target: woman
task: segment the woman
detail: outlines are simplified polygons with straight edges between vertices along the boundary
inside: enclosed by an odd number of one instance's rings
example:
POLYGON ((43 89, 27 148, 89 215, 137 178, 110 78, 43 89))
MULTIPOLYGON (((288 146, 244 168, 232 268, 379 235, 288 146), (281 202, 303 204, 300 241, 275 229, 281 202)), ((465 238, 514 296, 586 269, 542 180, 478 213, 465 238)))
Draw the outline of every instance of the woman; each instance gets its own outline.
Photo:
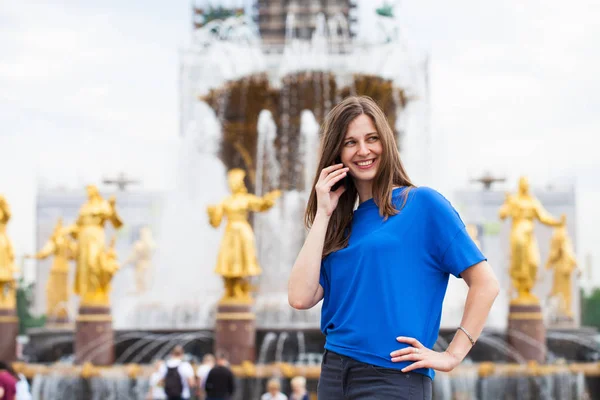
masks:
POLYGON ((310 231, 293 267, 289 281, 288 294, 290 305, 298 309, 309 309, 323 299, 321 325, 326 341, 318 392, 319 400, 352 399, 431 399, 434 370, 451 371, 467 354, 482 330, 491 306, 499 290, 497 281, 485 258, 470 238, 459 216, 446 199, 431 188, 415 188, 401 164, 393 132, 380 108, 369 97, 349 97, 332 109, 324 123, 319 167, 306 212, 306 223, 310 231), (462 323, 447 349, 441 353, 432 350, 438 335, 442 305, 450 274, 463 278, 469 287, 462 323))
POLYGON ((0 400, 15 400, 17 393, 17 385, 19 381, 19 378, 10 365, 10 364, 0 361, 0 400))
POLYGON ((267 392, 262 395, 260 400, 288 400, 287 396, 281 392, 281 385, 279 379, 275 378, 271 378, 267 383, 267 392))
POLYGON ((306 389, 306 378, 302 376, 297 376, 292 378, 290 382, 291 390, 290 397, 289 395, 289 400, 309 400, 308 393, 306 389))
POLYGON ((163 360, 156 360, 154 363, 154 369, 150 376, 149 381, 149 389, 145 399, 150 400, 163 400, 167 399, 167 397, 164 388, 163 375, 160 370, 163 368, 164 362, 163 360))

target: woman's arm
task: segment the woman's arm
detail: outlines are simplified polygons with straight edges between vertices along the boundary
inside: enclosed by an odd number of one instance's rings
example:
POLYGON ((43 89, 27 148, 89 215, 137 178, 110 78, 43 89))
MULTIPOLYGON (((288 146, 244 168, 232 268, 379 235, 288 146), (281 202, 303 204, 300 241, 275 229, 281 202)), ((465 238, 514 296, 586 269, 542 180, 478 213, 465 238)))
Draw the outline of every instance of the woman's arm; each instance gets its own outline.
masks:
MULTIPOLYGON (((492 305, 499 292, 499 284, 491 267, 485 260, 463 271, 461 276, 469 287, 468 293, 462 318, 461 325, 472 337, 474 341, 480 336, 492 305)), ((470 350, 472 345, 466 334, 458 329, 453 339, 446 351, 458 359, 458 363, 463 360, 470 350)))
POLYGON ((319 283, 321 262, 326 235, 330 218, 338 203, 340 196, 345 192, 345 185, 340 186, 336 191, 331 191, 332 187, 346 176, 348 169, 341 164, 338 164, 324 168, 321 172, 315 188, 317 199, 317 210, 309 233, 292 269, 288 284, 288 302, 295 309, 310 309, 323 298, 323 288, 319 283))
POLYGON ((323 297, 323 289, 319 283, 321 262, 325 237, 330 217, 317 212, 315 219, 302 248, 296 260, 292 269, 288 284, 288 300, 290 305, 296 309, 307 309, 311 308, 319 302, 323 297))

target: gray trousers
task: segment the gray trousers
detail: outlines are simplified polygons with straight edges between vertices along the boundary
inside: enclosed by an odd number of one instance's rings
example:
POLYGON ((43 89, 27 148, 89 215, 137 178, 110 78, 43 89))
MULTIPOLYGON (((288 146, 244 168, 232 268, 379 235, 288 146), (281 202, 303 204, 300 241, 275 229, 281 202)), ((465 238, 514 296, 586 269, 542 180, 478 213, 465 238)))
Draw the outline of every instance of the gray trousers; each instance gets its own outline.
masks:
POLYGON ((432 400, 432 380, 427 376, 415 372, 404 373, 399 370, 384 368, 360 362, 350 358, 325 350, 321 367, 321 373, 318 385, 318 400, 432 400))

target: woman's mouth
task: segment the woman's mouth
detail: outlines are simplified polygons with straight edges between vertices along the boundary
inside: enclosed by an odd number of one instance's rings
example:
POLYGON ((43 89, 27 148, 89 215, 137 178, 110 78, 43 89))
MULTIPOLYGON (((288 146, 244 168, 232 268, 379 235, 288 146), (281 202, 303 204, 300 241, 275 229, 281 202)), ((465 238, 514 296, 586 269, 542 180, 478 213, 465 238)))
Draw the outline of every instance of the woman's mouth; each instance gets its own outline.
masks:
POLYGON ((359 169, 364 170, 372 168, 374 164, 375 160, 376 159, 369 159, 371 160, 367 160, 354 162, 358 167, 359 169))

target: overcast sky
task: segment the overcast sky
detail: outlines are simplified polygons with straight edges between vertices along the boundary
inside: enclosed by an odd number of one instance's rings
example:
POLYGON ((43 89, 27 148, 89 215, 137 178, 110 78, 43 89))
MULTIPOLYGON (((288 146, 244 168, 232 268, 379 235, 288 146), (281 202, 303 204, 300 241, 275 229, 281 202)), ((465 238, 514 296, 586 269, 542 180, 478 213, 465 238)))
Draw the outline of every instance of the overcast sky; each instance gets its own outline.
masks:
MULTIPOLYGON (((190 40, 190 0, 124 2, 115 0, 50 2, 22 0, 17 2, 0 1, 0 192, 7 196, 15 212, 10 228, 18 253, 33 251, 35 183, 75 187, 124 170, 143 179, 146 189, 164 189, 170 186, 178 135, 178 50, 190 40)), ((467 186, 468 179, 489 170, 509 178, 508 188, 513 188, 520 173, 529 175, 534 185, 576 183, 578 199, 578 249, 580 258, 591 252, 597 266, 600 261, 600 164, 597 135, 600 124, 600 77, 600 3, 592 0, 491 2, 472 0, 402 0, 397 10, 406 42, 417 54, 429 54, 431 62, 432 146, 433 177, 430 182, 416 182, 435 186, 450 198, 453 190, 467 186)), ((360 1, 361 36, 371 37, 376 28, 372 7, 380 1, 360 1)))

